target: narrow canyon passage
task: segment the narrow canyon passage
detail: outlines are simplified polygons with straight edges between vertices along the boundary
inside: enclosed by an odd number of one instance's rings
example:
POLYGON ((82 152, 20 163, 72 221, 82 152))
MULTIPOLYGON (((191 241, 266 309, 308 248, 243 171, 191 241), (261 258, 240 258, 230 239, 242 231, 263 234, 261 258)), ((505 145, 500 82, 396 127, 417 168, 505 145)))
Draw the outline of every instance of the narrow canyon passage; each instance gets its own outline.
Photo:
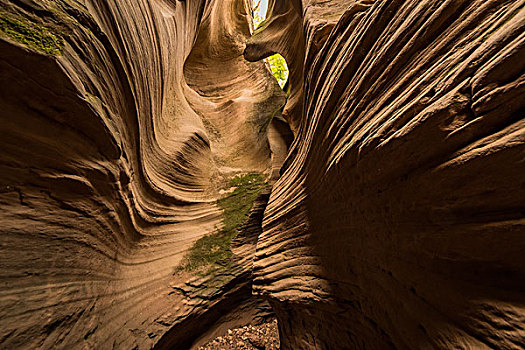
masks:
POLYGON ((380 349, 525 349, 525 0, 0 0, 0 349, 200 349, 380 349))

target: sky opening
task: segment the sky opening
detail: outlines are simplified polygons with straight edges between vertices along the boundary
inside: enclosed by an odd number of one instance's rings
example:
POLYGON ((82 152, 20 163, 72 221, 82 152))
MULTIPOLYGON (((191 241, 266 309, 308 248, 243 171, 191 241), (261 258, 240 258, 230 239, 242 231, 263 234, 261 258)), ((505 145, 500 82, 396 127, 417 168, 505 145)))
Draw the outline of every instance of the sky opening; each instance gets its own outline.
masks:
MULTIPOLYGON (((269 64, 271 72, 278 82, 281 88, 284 88, 289 76, 289 72, 287 64, 284 58, 279 54, 275 54, 275 55, 268 57, 267 61, 269 64)), ((257 29, 266 18, 267 13, 268 9, 268 0, 252 0, 253 14, 253 21, 254 29, 257 29)))

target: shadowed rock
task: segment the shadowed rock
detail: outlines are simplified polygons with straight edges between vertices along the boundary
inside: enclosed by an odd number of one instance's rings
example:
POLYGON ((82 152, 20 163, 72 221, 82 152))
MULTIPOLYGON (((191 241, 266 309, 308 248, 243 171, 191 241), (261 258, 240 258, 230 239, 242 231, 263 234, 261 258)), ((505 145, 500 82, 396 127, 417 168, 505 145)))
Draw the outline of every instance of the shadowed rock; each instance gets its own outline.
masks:
POLYGON ((166 0, 82 1, 12 1, 1 1, 0 71, 1 145, 0 165, 1 255, 1 302, 0 348, 151 348, 162 339, 184 349, 219 327, 237 326, 269 313, 259 300, 251 297, 251 259, 256 245, 251 245, 220 278, 205 280, 186 297, 177 287, 193 279, 192 273, 174 273, 189 248, 200 238, 222 227, 222 211, 215 204, 221 188, 237 173, 256 172, 270 174, 271 156, 266 131, 271 115, 284 104, 284 95, 262 62, 250 63, 243 59, 244 42, 250 37, 248 4, 243 1, 170 1, 166 0))
POLYGON ((282 349, 322 349, 521 348, 525 342, 523 301, 525 297, 524 215, 525 201, 525 156, 524 42, 525 12, 523 1, 334 1, 328 2, 302 1, 302 22, 306 39, 304 78, 304 112, 283 174, 274 187, 265 214, 255 260, 255 292, 269 299, 279 318, 282 349))
POLYGON ((281 349, 323 349, 522 348, 525 343, 525 221, 525 2, 521 0, 349 0, 270 0, 267 20, 252 33, 248 0, 1 0, 0 5, 0 132, 0 248, 0 348, 193 348, 231 328, 269 316, 268 301, 278 317, 281 349), (260 60, 276 52, 284 55, 290 68, 288 99, 260 60), (220 259, 191 255, 203 240, 223 240, 208 249, 220 259))

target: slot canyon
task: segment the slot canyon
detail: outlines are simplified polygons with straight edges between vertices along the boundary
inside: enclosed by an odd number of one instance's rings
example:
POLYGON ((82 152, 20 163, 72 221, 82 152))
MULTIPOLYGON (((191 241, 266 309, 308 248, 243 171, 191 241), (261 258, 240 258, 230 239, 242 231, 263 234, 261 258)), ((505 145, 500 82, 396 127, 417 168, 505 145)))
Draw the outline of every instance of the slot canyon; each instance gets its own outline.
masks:
MULTIPOLYGON (((257 0, 70 0, 0 0, 0 349, 196 349, 237 329, 276 324, 280 350, 346 349, 525 349, 525 0, 257 0), (276 54, 287 67, 286 76, 276 79, 272 61, 276 54)), ((271 349, 248 341, 237 349, 271 349)))

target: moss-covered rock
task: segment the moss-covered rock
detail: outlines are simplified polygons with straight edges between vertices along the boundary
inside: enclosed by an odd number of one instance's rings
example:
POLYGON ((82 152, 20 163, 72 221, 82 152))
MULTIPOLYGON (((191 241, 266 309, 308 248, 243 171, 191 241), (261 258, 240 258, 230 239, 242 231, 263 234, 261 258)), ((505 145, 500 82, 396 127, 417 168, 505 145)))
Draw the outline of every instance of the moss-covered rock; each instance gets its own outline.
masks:
POLYGON ((217 205, 223 210, 223 228, 212 234, 204 236, 195 242, 176 271, 191 271, 200 270, 206 272, 213 270, 217 267, 227 266, 230 262, 232 254, 230 247, 231 242, 236 236, 239 230, 245 223, 255 200, 262 190, 266 183, 264 176, 260 174, 255 173, 234 177, 229 184, 230 188, 235 187, 234 191, 217 201, 217 205))
POLYGON ((51 29, 41 24, 36 23, 29 20, 23 20, 16 17, 5 12, 0 12, 0 30, 2 34, 13 40, 21 43, 35 50, 51 55, 59 55, 62 53, 63 45, 63 38, 57 33, 53 33, 51 29))

